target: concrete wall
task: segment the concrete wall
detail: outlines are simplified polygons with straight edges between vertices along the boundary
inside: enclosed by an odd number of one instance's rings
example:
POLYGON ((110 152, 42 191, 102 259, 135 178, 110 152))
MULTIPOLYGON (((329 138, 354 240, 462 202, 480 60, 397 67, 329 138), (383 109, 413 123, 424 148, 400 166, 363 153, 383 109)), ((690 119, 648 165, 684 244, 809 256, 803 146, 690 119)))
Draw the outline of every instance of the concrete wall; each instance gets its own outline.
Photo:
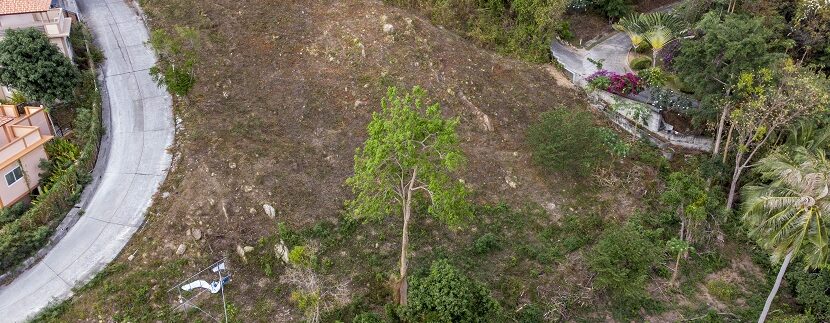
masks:
POLYGON ((597 90, 589 93, 589 98, 592 103, 592 107, 600 110, 608 115, 612 122, 616 124, 628 132, 637 136, 645 135, 651 138, 673 146, 700 151, 711 151, 714 144, 711 138, 696 136, 675 134, 662 130, 663 120, 659 112, 655 107, 625 98, 609 92, 597 90), (634 109, 626 109, 625 105, 637 105, 644 108, 637 110, 649 112, 646 117, 635 115, 634 109), (619 103, 622 103, 623 108, 619 107, 619 103))

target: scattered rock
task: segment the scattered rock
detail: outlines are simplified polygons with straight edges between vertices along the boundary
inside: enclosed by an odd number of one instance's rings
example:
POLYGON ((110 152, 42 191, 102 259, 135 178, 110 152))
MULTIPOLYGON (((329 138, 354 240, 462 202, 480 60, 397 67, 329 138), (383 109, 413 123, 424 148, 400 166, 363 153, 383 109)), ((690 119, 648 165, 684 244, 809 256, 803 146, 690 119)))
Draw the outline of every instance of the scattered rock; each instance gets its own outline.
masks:
POLYGON ((229 168, 234 169, 237 167, 236 163, 232 162, 229 163, 229 168))
POLYGON ((170 193, 168 192, 163 192, 161 196, 164 199, 168 198, 170 195, 170 193))
POLYGON ((247 259, 245 253, 246 253, 242 246, 238 245, 236 247, 236 251, 240 258, 242 258, 243 262, 247 264, 247 259))
POLYGON ((269 204, 263 204, 263 208, 267 216, 271 219, 275 219, 276 215, 276 211, 274 207, 269 204))
POLYGON ((254 249, 254 247, 250 246, 245 246, 243 249, 243 250, 245 253, 252 252, 254 249))
POLYGON ((251 185, 243 185, 242 189, 243 189, 244 192, 251 192, 253 190, 253 186, 251 185))
POLYGON ((187 248, 185 244, 181 243, 176 250, 176 254, 179 255, 183 255, 185 252, 187 248))
POLYGON ((289 260, 288 256, 289 252, 286 246, 285 245, 283 240, 279 240, 281 241, 279 243, 275 245, 274 249, 276 256, 280 257, 284 263, 288 264, 289 260))
POLYGON ((383 25, 383 29, 384 33, 390 34, 395 32, 395 28, 392 24, 388 24, 388 23, 383 25))
POLYGON ((506 176, 505 179, 506 183, 512 188, 516 189, 518 185, 516 176, 506 176))
POLYGON ((202 238, 202 233, 200 229, 193 229, 192 231, 192 235, 195 240, 200 240, 201 236, 202 238))
POLYGON ((248 211, 250 214, 254 214, 256 213, 256 209, 252 207, 251 208, 250 207, 248 211))

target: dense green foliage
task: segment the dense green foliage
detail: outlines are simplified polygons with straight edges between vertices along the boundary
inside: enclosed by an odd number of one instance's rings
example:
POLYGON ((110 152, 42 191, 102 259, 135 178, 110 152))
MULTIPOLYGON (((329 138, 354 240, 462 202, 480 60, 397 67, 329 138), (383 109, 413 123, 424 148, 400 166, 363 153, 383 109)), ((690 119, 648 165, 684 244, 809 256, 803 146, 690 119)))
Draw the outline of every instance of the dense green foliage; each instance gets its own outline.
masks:
POLYGON ((0 270, 8 270, 33 254, 45 244, 55 227, 79 198, 83 185, 89 181, 89 174, 96 163, 100 137, 103 133, 101 122, 101 109, 100 94, 96 88, 94 71, 85 71, 81 76, 81 81, 71 102, 76 112, 74 131, 76 135, 72 143, 65 142, 50 145, 49 149, 53 154, 61 151, 50 168, 52 174, 46 178, 48 185, 42 193, 34 199, 32 207, 15 220, 0 227, 0 270), (63 146, 58 150, 55 146, 63 146))
POLYGON ((55 45, 51 44, 44 33, 33 28, 26 29, 8 29, 4 38, 0 42, 0 83, 21 92, 29 99, 50 103, 56 100, 70 100, 78 80, 79 72, 69 59, 61 53, 55 45))
POLYGON ((636 312, 648 298, 645 288, 646 281, 651 267, 655 264, 658 255, 656 246, 646 237, 639 226, 632 224, 628 224, 616 227, 612 227, 603 232, 602 237, 587 256, 589 268, 596 273, 594 286, 607 291, 611 301, 618 309, 626 309, 631 312, 636 312))
POLYGON ((820 321, 826 321, 830 320, 830 295, 828 295, 828 289, 830 289, 830 271, 826 270, 809 271, 799 270, 792 270, 787 273, 787 280, 791 283, 794 293, 796 301, 820 321))
POLYGON ((499 304, 490 296, 490 291, 483 285, 466 277, 461 271, 451 265, 445 260, 439 260, 432 263, 429 273, 426 277, 410 277, 410 297, 409 304, 401 310, 402 315, 407 321, 416 322, 499 322, 501 311, 499 304))
POLYGON ((593 8, 609 18, 619 18, 625 16, 629 14, 633 11, 632 0, 592 0, 592 8, 593 8))
POLYGON ((801 148, 790 154, 775 152, 760 160, 756 169, 766 183, 759 185, 749 185, 744 187, 743 220, 751 230, 749 235, 758 240, 759 245, 770 251, 773 263, 779 263, 790 252, 803 259, 805 268, 819 268, 827 265, 830 252, 828 233, 830 226, 824 220, 825 211, 830 209, 830 198, 827 194, 830 177, 830 164, 823 153, 816 154, 801 148))
POLYGON ((589 112, 564 108, 559 108, 543 114, 539 123, 532 126, 528 132, 528 140, 533 150, 533 160, 549 171, 570 173, 580 175, 586 175, 595 167, 608 160, 611 156, 610 148, 604 141, 606 132, 599 126, 595 125, 592 116, 589 112))
POLYGON ((396 214, 405 203, 407 191, 411 194, 424 192, 432 201, 427 209, 429 214, 449 224, 456 225, 469 216, 471 210, 466 200, 466 189, 462 183, 452 179, 452 172, 462 167, 466 159, 460 149, 456 130, 459 118, 443 118, 438 103, 427 106, 423 102, 426 93, 416 86, 411 93, 399 95, 395 88, 390 88, 382 104, 382 111, 374 113, 368 128, 369 136, 363 146, 355 153, 354 175, 347 180, 347 184, 353 188, 356 197, 346 203, 352 217, 360 219, 380 219, 391 214, 396 214), (401 178, 412 184, 401 188, 401 178))
POLYGON ((696 26, 696 38, 683 41, 679 55, 673 61, 674 68, 683 81, 701 100, 703 110, 698 112, 697 117, 702 121, 714 121, 718 115, 717 101, 725 96, 736 83, 742 73, 771 65, 774 61, 782 56, 789 43, 781 39, 781 25, 766 26, 762 17, 752 17, 741 15, 732 15, 722 16, 714 12, 705 15, 696 26))
POLYGON ((555 33, 562 33, 563 27, 560 18, 567 4, 567 0, 491 0, 469 1, 427 0, 386 0, 400 6, 420 9, 427 13, 435 23, 458 29, 484 46, 530 61, 541 62, 550 62, 549 45, 555 33))

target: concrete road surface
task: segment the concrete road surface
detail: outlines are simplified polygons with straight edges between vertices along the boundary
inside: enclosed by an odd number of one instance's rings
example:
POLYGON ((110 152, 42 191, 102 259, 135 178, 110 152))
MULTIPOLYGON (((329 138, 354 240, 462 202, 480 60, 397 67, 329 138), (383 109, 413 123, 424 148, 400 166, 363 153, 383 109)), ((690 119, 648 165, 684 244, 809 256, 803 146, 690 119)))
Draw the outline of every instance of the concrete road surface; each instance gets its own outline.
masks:
POLYGON ((576 75, 579 80, 592 74, 597 71, 596 65, 587 60, 588 57, 596 61, 602 61, 603 65, 603 69, 622 74, 632 71, 628 66, 627 56, 631 45, 630 39, 625 33, 617 32, 594 46, 588 50, 568 46, 563 44, 555 39, 551 46, 551 50, 554 57, 569 71, 576 75))
POLYGON ((109 155, 105 163, 99 163, 98 167, 104 167, 99 184, 89 198, 82 217, 40 262, 0 289, 0 321, 9 322, 22 321, 32 316, 52 302, 69 298, 72 288, 85 283, 117 256, 144 220, 145 213, 171 165, 172 158, 166 150, 173 142, 174 129, 170 95, 154 83, 147 71, 156 61, 153 51, 144 44, 148 37, 148 31, 138 13, 123 0, 79 0, 81 12, 96 38, 97 43, 105 53, 106 61, 103 65, 103 92, 105 107, 109 106, 106 130, 110 138, 109 155))

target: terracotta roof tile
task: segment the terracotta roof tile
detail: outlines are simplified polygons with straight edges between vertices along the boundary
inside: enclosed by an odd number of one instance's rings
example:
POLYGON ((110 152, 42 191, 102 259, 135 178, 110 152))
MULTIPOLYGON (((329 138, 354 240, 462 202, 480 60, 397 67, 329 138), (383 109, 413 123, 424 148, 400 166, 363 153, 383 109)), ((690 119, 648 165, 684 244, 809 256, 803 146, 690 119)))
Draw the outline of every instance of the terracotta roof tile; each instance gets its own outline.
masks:
POLYGON ((51 0, 0 0, 0 15, 4 15, 22 13, 36 12, 45 11, 49 9, 51 4, 51 0))

